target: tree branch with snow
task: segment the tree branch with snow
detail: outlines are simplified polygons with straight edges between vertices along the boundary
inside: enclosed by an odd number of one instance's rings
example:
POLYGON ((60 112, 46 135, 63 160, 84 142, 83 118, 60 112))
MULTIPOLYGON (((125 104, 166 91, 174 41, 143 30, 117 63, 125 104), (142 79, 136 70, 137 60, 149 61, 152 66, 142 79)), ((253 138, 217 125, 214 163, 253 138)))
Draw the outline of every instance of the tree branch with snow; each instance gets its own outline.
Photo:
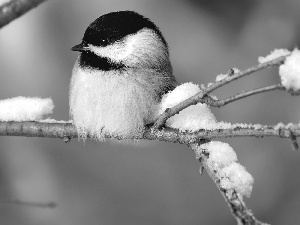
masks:
POLYGON ((252 190, 253 178, 245 169, 245 168, 238 163, 236 154, 232 148, 228 144, 220 142, 210 142, 206 143, 203 140, 202 143, 195 143, 190 146, 196 154, 196 158, 199 159, 201 166, 206 169, 207 173, 215 183, 216 185, 228 204, 228 206, 239 224, 267 225, 266 224, 256 219, 252 211, 247 208, 242 196, 244 195, 249 197, 252 190))
MULTIPOLYGON (((280 55, 275 55, 275 58, 267 58, 267 60, 260 59, 260 63, 257 65, 242 71, 240 71, 237 69, 232 69, 226 74, 217 76, 215 83, 211 83, 206 86, 208 87, 202 87, 202 90, 198 93, 183 101, 171 108, 167 108, 160 116, 154 124, 154 128, 158 129, 161 128, 168 118, 173 116, 189 106, 194 105, 198 103, 204 103, 208 104, 211 102, 211 106, 215 106, 219 107, 222 106, 222 103, 216 103, 216 101, 208 101, 206 96, 213 91, 221 87, 245 76, 249 75, 266 68, 275 66, 279 66, 284 63, 285 59, 291 53, 285 51, 280 55)), ((228 103, 239 99, 242 97, 236 98, 233 97, 232 100, 227 100, 228 103)), ((257 93, 263 92, 263 90, 258 90, 257 93)), ((255 91, 251 91, 255 94, 255 91)), ((269 91, 268 89, 264 91, 269 91)), ((279 85, 278 88, 279 90, 279 85)))
MULTIPOLYGON (((226 74, 217 76, 215 83, 200 86, 190 83, 185 83, 177 87, 172 91, 163 96, 158 113, 158 118, 153 126, 145 128, 143 136, 137 139, 156 140, 175 143, 184 144, 192 148, 200 164, 200 171, 206 170, 208 174, 213 180, 226 201, 233 215, 240 224, 265 224, 255 218, 253 212, 246 207, 243 196, 250 197, 253 184, 253 178, 242 165, 238 162, 236 154, 228 144, 211 140, 218 138, 247 137, 266 137, 271 136, 290 139, 294 150, 298 149, 297 139, 300 135, 300 124, 285 124, 279 123, 275 126, 256 124, 232 124, 225 122, 218 122, 208 107, 221 107, 232 102, 260 93, 277 90, 284 90, 296 96, 300 93, 300 71, 299 66, 300 52, 297 48, 292 52, 280 49, 276 50, 266 57, 259 57, 259 64, 243 71, 232 69, 226 74), (242 77, 272 66, 279 66, 279 74, 281 78, 281 83, 242 92, 225 99, 219 100, 209 94, 213 91, 242 77)), ((51 99, 17 97, 0 101, 0 136, 15 136, 61 138, 66 142, 79 137, 78 132, 72 122, 66 121, 58 121, 51 119, 43 119, 52 112, 54 106, 51 99)), ((122 139, 122 137, 106 134, 105 138, 111 138, 122 139)), ((89 134, 87 138, 95 138, 89 134)))

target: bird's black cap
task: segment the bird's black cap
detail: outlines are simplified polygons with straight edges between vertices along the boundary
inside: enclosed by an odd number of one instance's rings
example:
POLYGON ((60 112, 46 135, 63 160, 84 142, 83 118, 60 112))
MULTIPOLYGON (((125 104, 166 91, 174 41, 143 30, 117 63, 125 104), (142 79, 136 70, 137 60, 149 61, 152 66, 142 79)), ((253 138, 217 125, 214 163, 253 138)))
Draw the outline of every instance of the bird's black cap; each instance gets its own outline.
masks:
POLYGON ((140 30, 144 28, 149 28, 153 30, 161 39, 166 46, 168 46, 163 36, 157 26, 153 22, 141 15, 133 11, 116 11, 118 12, 113 12, 103 15, 98 18, 88 26, 84 34, 82 41, 84 43, 91 44, 97 46, 101 46, 103 47, 113 43, 120 40, 126 36, 132 34, 136 33, 140 30))

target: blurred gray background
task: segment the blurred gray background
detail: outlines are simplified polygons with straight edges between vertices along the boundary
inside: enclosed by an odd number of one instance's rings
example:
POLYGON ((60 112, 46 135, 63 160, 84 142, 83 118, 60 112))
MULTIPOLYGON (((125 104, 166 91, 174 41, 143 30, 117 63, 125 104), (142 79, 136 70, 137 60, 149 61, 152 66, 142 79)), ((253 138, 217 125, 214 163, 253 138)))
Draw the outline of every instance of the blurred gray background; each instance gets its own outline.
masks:
MULTIPOLYGON (((144 147, 118 145, 110 142, 100 143, 88 140, 84 143, 75 139, 68 144, 58 139, 11 137, 0 137, 0 201, 15 199, 32 202, 55 202, 58 206, 54 209, 35 208, 17 205, 0 204, 0 223, 4 225, 8 224, 29 225, 38 224, 49 225, 144 224, 168 225, 197 224, 232 224, 236 223, 220 193, 206 174, 200 177, 198 163, 193 152, 185 146, 160 142, 146 142, 144 147)), ((300 0, 264 0, 229 0, 225 1, 211 0, 166 1, 152 0, 63 0, 50 0, 0 30, 0 99, 18 96, 27 96, 52 97, 55 107, 52 117, 58 120, 68 120, 68 91, 72 68, 78 54, 69 49, 79 43, 88 24, 104 13, 125 9, 134 10, 152 19, 160 28, 169 44, 174 72, 179 82, 209 83, 215 80, 216 75, 227 72, 232 67, 244 69, 257 64, 257 57, 266 55, 275 48, 285 48, 292 49, 299 44, 300 0)), ((255 180, 252 196, 246 202, 260 220, 273 224, 298 224, 300 219, 299 211, 300 207, 300 153, 291 151, 289 140, 277 138, 236 138, 222 140, 229 143, 236 151, 240 162, 253 176, 255 180)), ((276 91, 244 99, 219 109, 212 109, 219 121, 271 124, 292 122, 299 123, 300 97, 291 97, 285 92, 276 91)), ((268 69, 233 83, 219 90, 215 93, 220 99, 241 91, 277 83, 279 79, 277 69, 268 69)))

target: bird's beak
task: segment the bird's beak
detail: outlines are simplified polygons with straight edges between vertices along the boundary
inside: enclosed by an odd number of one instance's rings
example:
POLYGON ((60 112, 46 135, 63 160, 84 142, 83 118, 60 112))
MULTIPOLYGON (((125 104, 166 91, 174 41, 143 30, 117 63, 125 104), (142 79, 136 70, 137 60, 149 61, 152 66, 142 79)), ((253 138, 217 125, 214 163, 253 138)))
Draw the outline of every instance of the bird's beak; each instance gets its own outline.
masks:
POLYGON ((72 51, 77 51, 81 52, 88 51, 90 50, 89 46, 82 42, 82 43, 79 44, 74 46, 74 47, 71 48, 72 51))

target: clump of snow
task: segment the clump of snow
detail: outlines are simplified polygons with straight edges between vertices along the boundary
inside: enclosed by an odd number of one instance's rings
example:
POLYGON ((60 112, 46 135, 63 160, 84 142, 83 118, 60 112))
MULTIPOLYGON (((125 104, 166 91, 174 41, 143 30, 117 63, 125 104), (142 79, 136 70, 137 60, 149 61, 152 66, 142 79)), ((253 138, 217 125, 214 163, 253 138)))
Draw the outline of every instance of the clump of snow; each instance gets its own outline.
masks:
POLYGON ((202 156, 203 152, 208 153, 208 157, 206 161, 209 173, 214 174, 216 178, 220 180, 220 186, 225 189, 229 190, 233 190, 242 195, 249 197, 251 194, 254 181, 253 177, 248 173, 244 167, 237 162, 237 156, 233 149, 227 143, 223 143, 218 141, 211 141, 213 142, 206 143, 196 147, 194 150, 198 159, 202 156))
POLYGON ((278 124, 274 126, 275 131, 276 130, 279 130, 285 127, 285 125, 281 122, 278 123, 278 124))
POLYGON ((279 74, 281 78, 281 84, 288 90, 299 91, 300 89, 300 50, 296 48, 297 49, 294 49, 291 55, 287 57, 284 63, 284 64, 279 67, 279 74))
POLYGON ((227 74, 219 74, 218 76, 217 74, 216 81, 217 82, 218 82, 224 79, 229 75, 227 74))
MULTIPOLYGON (((177 114, 173 116, 166 121, 166 125, 170 127, 184 131, 194 132, 198 130, 205 129, 205 130, 224 129, 247 128, 260 129, 263 127, 258 124, 232 124, 228 122, 217 122, 215 117, 210 110, 210 108, 206 104, 198 103, 198 104, 190 106, 181 111, 177 114)), ((167 108, 171 108, 183 101, 195 95, 201 91, 198 85, 191 83, 185 83, 178 86, 172 91, 168 93, 163 96, 158 114, 159 115, 164 112, 167 108)))
POLYGON ((191 97, 195 95, 201 91, 199 86, 196 84, 191 83, 193 82, 186 82, 188 83, 184 83, 178 86, 172 91, 163 96, 162 103, 162 108, 170 108, 191 97))
POLYGON ((234 73, 235 74, 242 72, 237 68, 235 67, 232 69, 234 73))
POLYGON ((2 100, 0 102, 0 121, 34 121, 42 119, 45 116, 52 113, 54 106, 52 99, 50 98, 42 99, 36 97, 32 98, 20 96, 12 98, 8 99, 2 100))
POLYGON ((48 118, 44 119, 38 121, 40 122, 45 123, 72 123, 72 120, 64 121, 66 120, 56 120, 52 118, 48 118))
MULTIPOLYGON (((207 84, 207 86, 208 88, 212 86, 214 83, 211 82, 207 84)), ((205 88, 204 84, 203 87, 204 88, 205 88)))
POLYGON ((232 124, 229 122, 224 122, 223 121, 216 123, 216 125, 212 127, 214 128, 212 129, 230 129, 234 128, 234 124, 232 124))
POLYGON ((282 56, 285 56, 291 53, 289 50, 285 49, 274 49, 270 54, 264 57, 260 56, 258 59, 258 61, 260 64, 263 63, 273 60, 273 59, 278 58, 282 56))
MULTIPOLYGON (((190 106, 181 111, 177 114, 171 117, 166 121, 166 125, 173 128, 178 129, 183 132, 185 131, 194 132, 203 129, 207 130, 224 129, 236 129, 247 128, 259 130, 265 128, 259 124, 232 124, 228 122, 217 122, 215 117, 206 104, 198 103, 198 104, 190 106)), ((201 91, 198 85, 191 83, 185 83, 178 86, 172 91, 164 95, 162 99, 160 107, 158 111, 158 115, 164 112, 167 108, 171 108, 183 101, 195 95, 201 91)))
POLYGON ((202 146, 200 147, 206 149, 209 154, 209 157, 207 161, 208 165, 209 166, 211 170, 224 168, 222 167, 229 165, 233 162, 237 161, 237 156, 235 152, 229 144, 218 141, 214 141, 201 145, 202 146))
POLYGON ((240 164, 236 162, 232 162, 231 164, 226 166, 219 171, 218 175, 220 179, 220 186, 225 189, 232 189, 243 196, 250 197, 252 190, 254 180, 252 176, 245 168, 245 167, 240 164))
POLYGON ((188 131, 192 132, 201 129, 214 129, 210 126, 213 124, 216 124, 216 120, 214 116, 211 112, 208 106, 204 104, 198 103, 197 105, 193 105, 183 110, 178 114, 169 119, 166 123, 168 125, 171 127, 179 129, 181 131, 188 131))
MULTIPOLYGON (((173 116, 166 121, 166 125, 170 127, 178 129, 181 131, 190 131, 192 132, 201 129, 213 129, 212 125, 216 125, 216 119, 206 104, 198 103, 198 104, 190 106, 181 111, 177 114, 173 116)), ((167 108, 171 108, 176 105, 185 100, 195 95, 201 91, 199 86, 190 82, 189 83, 185 83, 178 86, 172 91, 163 96, 161 103, 160 109, 159 110, 159 114, 163 113, 167 108)))
POLYGON ((231 75, 239 73, 240 71, 239 69, 234 67, 235 68, 233 68, 226 74, 221 74, 217 75, 216 80, 214 81, 218 82, 228 77, 228 76, 232 76, 231 75))

